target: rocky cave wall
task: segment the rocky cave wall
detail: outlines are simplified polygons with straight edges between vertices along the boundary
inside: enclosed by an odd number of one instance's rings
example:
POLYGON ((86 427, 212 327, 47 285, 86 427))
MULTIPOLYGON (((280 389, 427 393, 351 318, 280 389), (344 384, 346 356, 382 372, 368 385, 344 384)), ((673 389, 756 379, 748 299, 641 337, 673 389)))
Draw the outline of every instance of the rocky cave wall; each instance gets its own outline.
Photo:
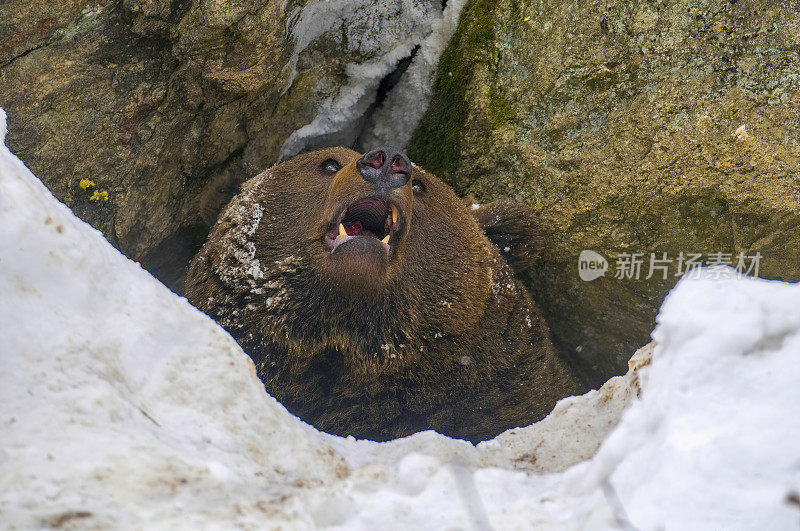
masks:
POLYGON ((393 140, 396 128, 408 137, 425 108, 438 55, 455 27, 462 0, 443 3, 439 0, 385 0, 381 2, 223 1, 180 2, 167 0, 79 1, 52 2, 11 0, 0 7, 0 103, 9 115, 9 147, 30 165, 57 197, 99 230, 118 248, 141 263, 172 289, 180 294, 188 261, 204 240, 222 202, 245 179, 280 160, 307 149, 339 144, 352 145, 393 140), (414 98, 414 112, 401 112, 397 99, 414 98), (392 94, 398 84, 403 96, 392 94))
POLYGON ((207 199, 230 195, 244 178, 302 150, 336 144, 363 147, 385 142, 407 144, 411 158, 479 201, 505 196, 524 201, 537 209, 547 233, 545 251, 527 281, 547 317, 556 340, 595 385, 624 370, 629 354, 647 342, 657 308, 676 280, 678 253, 761 255, 759 276, 800 281, 800 2, 705 0, 584 2, 568 1, 405 0, 356 2, 273 1, 68 0, 56 2, 9 0, 0 9, 0 104, 9 114, 8 144, 57 196, 119 248, 179 293, 188 259, 202 243, 219 205, 207 199), (595 250, 611 262, 607 275, 590 282, 579 279, 576 260, 584 249, 595 250), (643 253, 641 278, 615 279, 617 253, 643 253), (666 279, 658 273, 646 281, 650 252, 673 260, 666 279))
POLYGON ((464 8, 458 29, 441 59, 432 102, 407 147, 411 158, 450 182, 461 194, 472 194, 481 200, 510 195, 535 207, 548 233, 544 254, 528 280, 558 342, 583 365, 595 385, 621 370, 630 351, 647 342, 659 304, 678 278, 679 255, 699 254, 702 265, 719 258, 735 267, 742 252, 746 271, 760 252, 758 277, 800 281, 800 2, 690 0, 613 2, 474 0, 464 8), (578 276, 578 258, 582 250, 593 250, 609 260, 607 275, 587 283, 578 276), (643 253, 639 280, 630 268, 616 267, 619 253, 643 253), (649 280, 651 252, 657 267, 649 280))

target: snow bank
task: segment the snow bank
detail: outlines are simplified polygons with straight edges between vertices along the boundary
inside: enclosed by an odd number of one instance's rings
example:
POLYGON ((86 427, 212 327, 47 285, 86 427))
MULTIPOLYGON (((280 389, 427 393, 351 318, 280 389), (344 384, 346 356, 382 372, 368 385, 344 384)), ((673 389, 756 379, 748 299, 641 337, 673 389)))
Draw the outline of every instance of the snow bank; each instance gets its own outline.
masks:
MULTIPOLYGON (((632 359, 630 374, 610 380, 601 390, 563 400, 543 422, 505 433, 476 447, 429 432, 383 444, 324 435, 293 417, 264 392, 248 358, 224 331, 111 247, 98 232, 75 218, 0 142, 0 515, 8 527, 154 528, 177 529, 252 527, 371 529, 518 529, 623 528, 631 524, 641 529, 677 528, 778 529, 797 525, 800 509, 792 496, 800 491, 800 385, 800 287, 775 282, 711 278, 683 281, 668 298, 659 317, 652 364, 647 349, 632 359), (619 419, 621 411, 641 386, 643 392, 619 419)), ((0 109, 0 141, 5 134, 5 116, 0 109)))
MULTIPOLYGON (((310 516, 293 501, 303 482, 321 482, 346 466, 312 432, 264 393, 251 363, 230 336, 106 242, 101 234, 77 219, 3 146, 0 150, 0 364, 0 421, 3 425, 0 455, 0 513, 5 524, 30 528, 78 519, 109 528, 157 523, 167 527, 240 521, 253 523, 263 520, 312 522, 310 516)), ((0 138, 5 133, 5 114, 0 119, 0 138)))
POLYGON ((627 509, 631 523, 642 529, 796 529, 800 521, 800 501, 791 502, 800 494, 800 324, 800 285, 753 279, 737 279, 733 269, 711 269, 701 278, 682 282, 663 303, 653 337, 657 344, 652 369, 646 380, 644 399, 629 408, 618 428, 605 443, 581 481, 592 489, 599 478, 606 477, 627 509))

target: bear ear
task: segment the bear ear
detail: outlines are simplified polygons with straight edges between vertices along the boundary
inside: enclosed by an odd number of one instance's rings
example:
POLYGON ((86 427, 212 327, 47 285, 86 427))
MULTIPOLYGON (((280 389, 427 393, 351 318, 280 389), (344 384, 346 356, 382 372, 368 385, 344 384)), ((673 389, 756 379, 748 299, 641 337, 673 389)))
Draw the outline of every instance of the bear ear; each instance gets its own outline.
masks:
POLYGON ((211 179, 202 189, 198 199, 197 209, 200 219, 209 227, 213 226, 219 215, 231 200, 235 196, 241 191, 241 187, 244 182, 259 173, 256 167, 248 163, 238 165, 226 172, 211 179))
POLYGON ((516 273, 520 273, 532 267, 542 248, 542 235, 535 214, 529 206, 512 200, 502 199, 481 205, 469 200, 468 204, 477 222, 488 238, 498 249, 500 253, 516 273))

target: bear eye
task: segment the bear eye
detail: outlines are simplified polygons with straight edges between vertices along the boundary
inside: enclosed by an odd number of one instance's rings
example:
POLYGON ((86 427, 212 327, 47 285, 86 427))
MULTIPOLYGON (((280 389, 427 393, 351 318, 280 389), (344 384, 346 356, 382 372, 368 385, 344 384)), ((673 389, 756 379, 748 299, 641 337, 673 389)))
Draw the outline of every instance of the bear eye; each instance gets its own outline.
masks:
POLYGON ((327 173, 336 173, 341 169, 341 165, 334 159, 326 159, 320 166, 323 171, 327 173))
POLYGON ((412 180, 412 192, 416 194, 420 193, 425 191, 425 185, 419 180, 416 179, 412 180))

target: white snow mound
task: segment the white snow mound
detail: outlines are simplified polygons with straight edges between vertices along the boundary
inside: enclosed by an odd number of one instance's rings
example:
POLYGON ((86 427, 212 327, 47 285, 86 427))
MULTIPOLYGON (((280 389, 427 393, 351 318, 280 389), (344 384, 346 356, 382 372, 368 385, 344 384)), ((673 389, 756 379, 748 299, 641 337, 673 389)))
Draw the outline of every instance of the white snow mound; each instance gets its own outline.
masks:
POLYGON ((505 433, 476 447, 428 431, 384 444, 329 436, 301 422, 265 393, 248 357, 222 329, 125 257, 54 198, 37 178, 4 146, 5 115, 0 108, 0 464, 0 516, 9 528, 202 529, 206 528, 477 529, 588 529, 602 528, 677 529, 787 529, 800 522, 800 415, 800 292, 798 286, 752 279, 706 278, 682 281, 665 302, 654 334, 655 350, 644 349, 632 359, 630 372, 583 396, 562 400, 551 415, 539 423, 505 433))

